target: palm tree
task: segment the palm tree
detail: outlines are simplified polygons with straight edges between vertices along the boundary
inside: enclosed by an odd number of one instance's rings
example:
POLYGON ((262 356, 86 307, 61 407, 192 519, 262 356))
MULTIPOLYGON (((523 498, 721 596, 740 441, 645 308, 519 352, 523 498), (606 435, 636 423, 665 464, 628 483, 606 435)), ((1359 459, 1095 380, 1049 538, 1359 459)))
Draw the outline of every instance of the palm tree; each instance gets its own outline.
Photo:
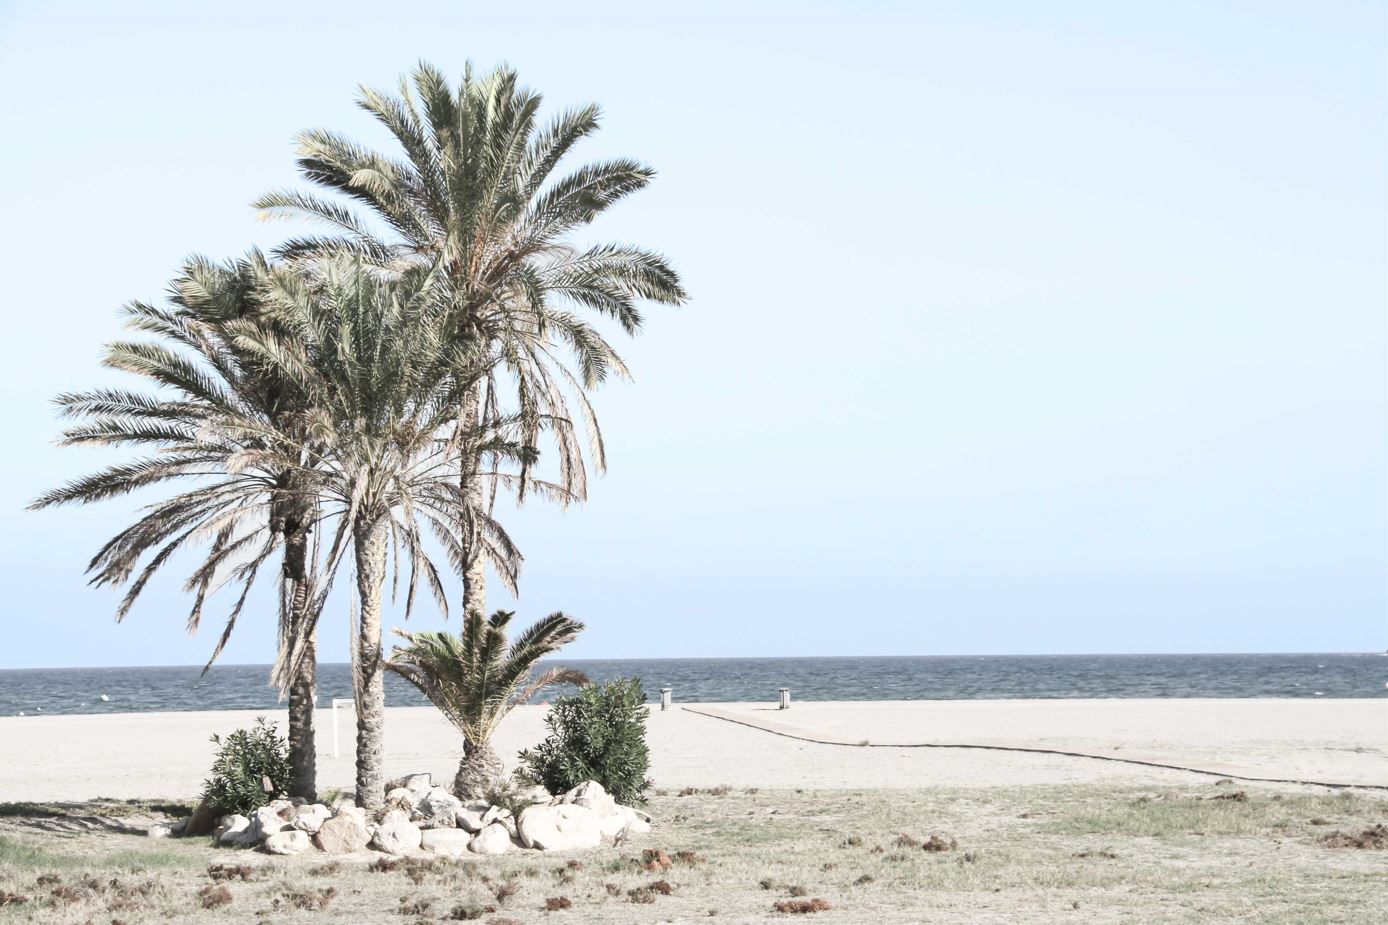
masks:
POLYGON ((409 645, 393 649, 385 667, 413 684, 461 731, 465 750, 454 781, 454 792, 462 798, 482 798, 504 771, 502 761, 490 745, 491 736, 508 713, 547 686, 563 683, 584 684, 589 680, 583 673, 558 666, 534 675, 535 664, 574 639, 585 626, 558 611, 534 623, 508 646, 506 629, 514 613, 498 610, 487 620, 477 610, 467 615, 461 635, 395 630, 409 645))
MULTIPOLYGON (((630 159, 618 159, 587 165, 552 181, 555 168, 575 144, 598 129, 599 109, 591 105, 561 113, 541 128, 537 121, 541 95, 518 86, 515 71, 501 67, 479 80, 468 67, 455 93, 439 70, 421 62, 412 75, 417 98, 402 78, 399 97, 364 88, 358 100, 400 143, 403 161, 365 149, 337 134, 316 129, 297 136, 303 177, 334 195, 365 206, 384 224, 382 235, 344 204, 297 191, 272 192, 254 203, 264 214, 306 217, 328 224, 334 234, 291 239, 279 253, 289 258, 351 252, 385 266, 424 264, 437 267, 444 292, 446 330, 454 337, 467 339, 498 362, 459 395, 459 428, 475 445, 459 455, 459 480, 471 510, 491 509, 498 483, 481 471, 488 454, 476 452, 476 435, 497 430, 503 417, 501 387, 507 379, 514 394, 514 441, 536 447, 544 430, 556 447, 560 503, 586 498, 586 469, 564 389, 572 391, 586 424, 592 461, 599 473, 606 468, 602 436, 585 392, 612 374, 627 375, 622 359, 597 330, 569 309, 578 306, 614 318, 631 335, 642 323, 639 301, 678 305, 686 296, 676 273, 661 254, 631 245, 601 244, 581 247, 568 242, 570 234, 652 180, 654 171, 630 159), (577 366, 576 374, 560 359, 561 344, 577 366)), ((485 611, 485 557, 479 523, 469 523, 462 539, 464 613, 485 611)), ((523 462, 515 484, 518 501, 531 485, 529 462, 523 462)))
POLYGON ((402 561, 409 563, 405 609, 410 614, 421 577, 446 616, 448 609, 441 576, 424 544, 426 526, 457 572, 463 569, 461 538, 470 529, 480 534, 482 551, 507 581, 513 583, 521 558, 505 532, 485 511, 474 509, 456 480, 454 467, 464 438, 480 451, 504 460, 529 461, 529 449, 495 437, 466 434, 457 426, 456 409, 460 392, 486 373, 485 361, 467 340, 441 336, 436 271, 425 266, 383 275, 354 258, 336 257, 275 273, 266 296, 267 310, 285 336, 262 329, 243 338, 243 343, 306 395, 306 427, 321 455, 311 473, 326 516, 338 523, 327 559, 335 563, 349 544, 355 562, 357 636, 353 652, 357 723, 356 800, 369 810, 381 807, 385 793, 382 763, 384 698, 381 640, 382 591, 392 552, 397 584, 402 561))
POLYGON ((206 554, 185 585, 196 597, 186 625, 196 631, 207 594, 225 579, 242 589, 204 671, 215 661, 228 640, 263 563, 282 547, 278 656, 271 680, 289 700, 289 739, 293 794, 312 799, 316 792, 313 717, 315 674, 314 632, 322 597, 311 538, 316 518, 315 498, 303 470, 307 464, 301 397, 289 383, 246 354, 237 341, 245 331, 267 324, 256 292, 270 270, 264 256, 253 250, 244 259, 218 266, 202 258, 190 258, 172 285, 168 309, 136 301, 126 307, 128 328, 159 337, 157 342, 117 342, 108 346, 103 364, 172 391, 173 396, 109 389, 63 394, 56 400, 63 416, 84 421, 65 430, 61 442, 68 445, 143 446, 154 454, 94 474, 41 496, 31 507, 90 502, 122 495, 149 485, 194 480, 201 484, 145 508, 142 517, 103 546, 88 566, 94 586, 131 584, 116 613, 122 621, 150 579, 178 549, 210 539, 206 554))

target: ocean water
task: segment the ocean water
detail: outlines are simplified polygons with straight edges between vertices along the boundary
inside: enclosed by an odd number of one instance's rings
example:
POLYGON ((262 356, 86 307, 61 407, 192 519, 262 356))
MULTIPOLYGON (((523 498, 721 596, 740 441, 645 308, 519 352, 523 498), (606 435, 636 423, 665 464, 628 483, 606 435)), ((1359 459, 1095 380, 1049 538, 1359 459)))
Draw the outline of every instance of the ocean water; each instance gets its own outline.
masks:
MULTIPOLYGON (((1032 699, 1083 698, 1367 698, 1388 696, 1388 655, 1348 654, 973 656, 690 659, 563 660, 563 664, 584 671, 593 679, 640 677, 652 701, 662 687, 671 687, 676 702, 776 701, 779 687, 789 688, 796 700, 1032 699)), ((197 667, 88 668, 0 670, 0 716, 276 708, 277 696, 267 685, 268 665, 217 665, 204 676, 197 667)), ((351 696, 349 669, 344 663, 319 665, 319 704, 351 696)), ((387 705, 425 705, 423 698, 400 679, 386 675, 387 705)))

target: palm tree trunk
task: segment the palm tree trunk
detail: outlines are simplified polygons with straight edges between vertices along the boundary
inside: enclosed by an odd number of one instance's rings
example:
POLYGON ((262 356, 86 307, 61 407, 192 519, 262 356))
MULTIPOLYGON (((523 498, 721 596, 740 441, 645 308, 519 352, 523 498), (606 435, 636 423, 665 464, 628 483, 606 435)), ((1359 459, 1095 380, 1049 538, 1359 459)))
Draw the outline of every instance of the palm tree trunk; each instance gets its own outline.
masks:
MULTIPOLYGON (((460 426, 463 432, 460 467, 460 485, 468 512, 480 512, 483 506, 483 488, 480 476, 480 459, 475 448, 481 413, 481 396, 482 386, 480 382, 469 388, 465 394, 460 412, 460 426)), ((463 576, 463 616, 475 611, 486 614, 486 574, 478 527, 474 518, 470 516, 465 521, 470 525, 461 540, 465 565, 463 576)))
POLYGON ((304 645, 303 659, 290 688, 288 698, 288 754, 291 774, 290 795, 316 802, 316 748, 314 724, 314 714, 316 694, 316 630, 311 632, 304 645))
POLYGON ((460 762, 453 786, 454 793, 461 799, 479 799, 485 797, 502 775, 504 770, 503 762, 489 743, 475 743, 465 738, 464 747, 464 755, 460 762))
POLYGON ((383 734, 384 712, 383 661, 381 647, 381 594, 385 572, 388 532, 386 518, 365 519, 356 525, 354 540, 359 600, 359 628, 356 656, 356 706, 357 728, 356 767, 356 804, 368 810, 378 810, 384 805, 383 734))
POLYGON ((288 755, 291 773, 290 795, 316 800, 316 750, 314 724, 316 692, 316 630, 311 597, 308 548, 314 513, 314 497, 292 480, 283 499, 284 518, 281 527, 284 537, 283 579, 287 585, 287 593, 282 599, 289 612, 281 616, 287 630, 282 637, 282 644, 302 645, 299 663, 288 690, 288 755))

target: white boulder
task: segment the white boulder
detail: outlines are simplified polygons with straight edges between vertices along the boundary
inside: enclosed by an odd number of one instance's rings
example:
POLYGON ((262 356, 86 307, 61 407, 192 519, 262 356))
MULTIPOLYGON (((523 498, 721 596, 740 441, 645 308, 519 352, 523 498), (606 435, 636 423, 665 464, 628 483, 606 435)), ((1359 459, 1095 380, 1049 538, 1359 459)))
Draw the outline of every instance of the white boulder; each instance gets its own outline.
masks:
POLYGON ((172 836, 175 828, 171 825, 162 823, 156 823, 148 828, 146 832, 147 836, 153 838, 167 838, 172 836))
POLYGON ((486 825, 485 816, 494 808, 484 802, 473 801, 468 803, 461 804, 455 812, 456 825, 472 833, 478 833, 486 825))
POLYGON ((614 804, 614 812, 608 815, 599 817, 599 826, 605 839, 614 839, 625 831, 626 836, 651 832, 652 826, 635 811, 628 807, 614 804))
POLYGON ((237 846, 247 846, 258 842, 258 837, 253 834, 251 828, 251 820, 244 815, 233 814, 223 817, 214 834, 215 838, 218 844, 237 846))
POLYGON ((313 842, 319 849, 331 854, 349 854, 365 848, 371 838, 360 814, 342 811, 322 823, 318 831, 313 837, 313 842))
POLYGON ((318 831, 324 821, 332 816, 332 811, 326 806, 322 804, 312 804, 298 807, 292 824, 294 828, 312 835, 318 831))
POLYGON ((431 773, 426 772, 407 775, 389 782, 385 788, 388 794, 392 791, 398 789, 406 789, 421 796, 433 788, 431 773))
POLYGON ((250 830, 256 840, 263 840, 273 834, 294 828, 286 815, 293 812, 293 807, 285 801, 285 805, 281 807, 273 803, 254 810, 250 816, 250 830))
POLYGON ((515 819, 510 810, 499 806, 491 806, 483 816, 482 823, 483 828, 494 823, 503 825, 512 837, 517 837, 517 832, 515 819))
POLYGON ((421 830, 410 821, 408 815, 400 810, 390 810, 383 815, 372 836, 371 847, 390 854, 404 854, 418 849, 421 844, 421 830))
POLYGON ((421 828, 454 828, 457 824, 457 814, 462 808, 462 802, 442 787, 433 787, 417 803, 411 818, 421 828))
POLYGON ((423 792, 414 791, 404 787, 397 787, 388 791, 386 795, 386 805, 402 809, 408 813, 414 809, 423 792))
POLYGON ((523 844, 527 847, 543 850, 569 850, 598 847, 602 842, 603 835, 599 817, 589 808, 573 804, 532 805, 522 812, 517 822, 518 834, 523 844))
POLYGON ((561 803, 578 805, 590 809, 598 815, 604 817, 614 815, 617 808, 617 804, 614 798, 605 791, 601 784, 595 781, 589 780, 572 789, 563 795, 561 803))
POLYGON ((504 825, 497 823, 493 823, 483 828, 470 842, 468 846, 471 852, 484 855, 492 855, 503 854, 511 849, 511 835, 504 825))
POLYGON ((467 832, 456 828, 434 828, 421 831, 421 848, 440 856, 456 858, 465 855, 474 836, 467 832))
POLYGON ((309 833, 295 828, 270 834, 264 841, 263 847, 266 852, 276 855, 296 855, 308 850, 312 845, 309 833))

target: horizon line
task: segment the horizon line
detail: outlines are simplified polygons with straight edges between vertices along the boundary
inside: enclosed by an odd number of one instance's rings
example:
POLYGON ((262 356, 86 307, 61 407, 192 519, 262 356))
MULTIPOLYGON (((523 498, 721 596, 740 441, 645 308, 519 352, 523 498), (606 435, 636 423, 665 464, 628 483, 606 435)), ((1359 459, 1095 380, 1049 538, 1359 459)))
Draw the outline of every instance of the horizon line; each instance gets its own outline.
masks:
MULTIPOLYGON (((1356 655, 1388 655, 1387 649, 1356 651, 1309 651, 1301 650, 1230 652, 1207 651, 1189 652, 1089 652, 1043 653, 899 654, 881 655, 675 656, 651 657, 630 656, 605 658, 586 657, 562 660, 578 662, 643 662, 773 660, 919 659, 926 658, 959 659, 1022 658, 1143 657, 1203 656, 1210 657, 1300 655, 1333 656, 1356 655)), ((0 671, 129 670, 166 668, 203 670, 203 666, 194 664, 148 664, 144 665, 80 665, 56 666, 0 667, 0 671)), ((220 668, 269 668, 272 663, 258 662, 233 662, 208 665, 208 670, 220 668)), ((350 662, 320 662, 318 666, 350 666, 350 662)), ((545 658, 542 662, 561 660, 545 658)))

